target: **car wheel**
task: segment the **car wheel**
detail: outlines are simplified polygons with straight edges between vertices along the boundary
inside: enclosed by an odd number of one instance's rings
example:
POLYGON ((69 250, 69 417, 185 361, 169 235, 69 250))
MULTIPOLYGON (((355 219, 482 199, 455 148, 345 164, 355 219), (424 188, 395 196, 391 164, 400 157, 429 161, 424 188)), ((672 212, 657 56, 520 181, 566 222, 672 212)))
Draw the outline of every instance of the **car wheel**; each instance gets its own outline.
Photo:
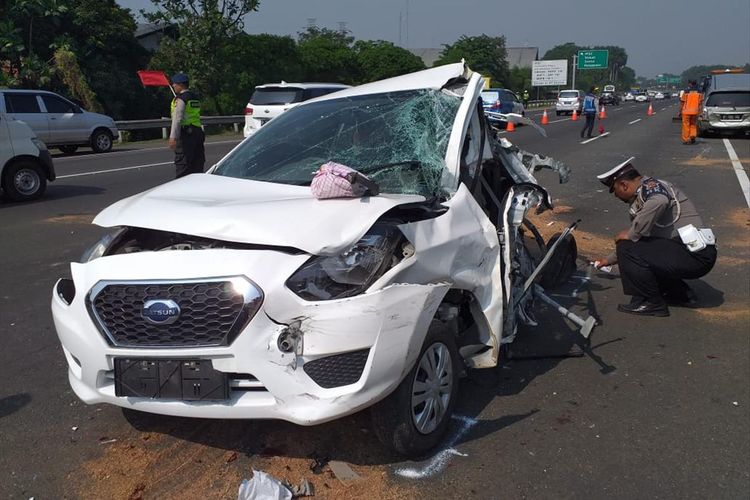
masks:
POLYGON ((420 456, 437 445, 448 428, 457 398, 461 365, 453 336, 449 330, 440 322, 434 321, 431 326, 415 364, 394 392, 372 408, 372 420, 375 433, 383 444, 401 454, 413 457, 420 456))
POLYGON ((66 146, 61 146, 59 147, 60 151, 64 153, 65 154, 71 154, 75 153, 78 149, 78 146, 72 145, 64 145, 66 146))
POLYGON ((26 201, 38 198, 43 194, 46 188, 46 179, 42 168, 37 164, 32 161, 24 160, 15 163, 6 168, 2 180, 3 189, 7 197, 15 201, 26 201))
POLYGON ((91 137, 91 146, 95 153, 101 153, 108 152, 112 149, 113 143, 113 139, 111 134, 108 130, 104 129, 98 129, 94 131, 91 137))

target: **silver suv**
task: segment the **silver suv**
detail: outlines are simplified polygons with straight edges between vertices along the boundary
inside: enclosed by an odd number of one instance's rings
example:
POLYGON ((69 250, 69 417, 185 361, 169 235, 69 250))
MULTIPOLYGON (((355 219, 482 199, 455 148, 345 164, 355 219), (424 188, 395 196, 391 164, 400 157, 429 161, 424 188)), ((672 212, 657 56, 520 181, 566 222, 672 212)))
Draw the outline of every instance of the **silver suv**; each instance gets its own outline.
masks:
POLYGON ((23 121, 33 130, 37 137, 49 147, 56 147, 65 153, 72 154, 80 147, 90 147, 97 153, 109 152, 112 148, 114 138, 119 134, 114 120, 106 115, 90 112, 52 92, 37 90, 16 90, 0 89, 0 110, 11 120, 23 121))
POLYGON ((245 137, 252 135, 262 126, 270 120, 278 116, 284 112, 302 102, 329 94, 349 87, 348 85, 329 83, 287 83, 282 81, 281 83, 268 84, 256 86, 250 100, 245 109, 245 126, 243 132, 245 137))
POLYGON ((563 90, 559 92, 556 104, 556 115, 559 115, 563 113, 572 114, 575 110, 579 115, 582 110, 582 98, 580 90, 563 90))
POLYGON ((726 88, 726 89, 709 92, 706 98, 702 112, 698 118, 698 132, 700 136, 705 137, 717 132, 729 132, 746 133, 750 132, 750 88, 726 88))

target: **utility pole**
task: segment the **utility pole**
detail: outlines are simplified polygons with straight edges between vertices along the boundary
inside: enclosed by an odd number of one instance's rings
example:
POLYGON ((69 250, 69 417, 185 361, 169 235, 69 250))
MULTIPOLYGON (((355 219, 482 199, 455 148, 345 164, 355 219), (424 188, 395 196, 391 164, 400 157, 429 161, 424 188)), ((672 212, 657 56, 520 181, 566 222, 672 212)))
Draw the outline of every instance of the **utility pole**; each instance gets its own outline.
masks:
POLYGON ((573 56, 572 81, 572 85, 571 88, 575 90, 576 74, 577 64, 578 56, 579 55, 575 54, 573 56))

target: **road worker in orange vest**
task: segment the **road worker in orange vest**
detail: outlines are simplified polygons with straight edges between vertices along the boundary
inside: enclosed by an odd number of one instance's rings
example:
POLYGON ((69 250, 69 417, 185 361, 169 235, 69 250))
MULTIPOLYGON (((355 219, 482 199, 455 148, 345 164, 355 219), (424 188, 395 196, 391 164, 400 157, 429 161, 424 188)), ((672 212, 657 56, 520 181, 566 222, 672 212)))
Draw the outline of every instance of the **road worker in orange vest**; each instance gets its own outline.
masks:
POLYGON ((696 87, 696 81, 690 81, 688 89, 680 96, 681 104, 682 127, 681 138, 683 144, 694 144, 697 134, 697 118, 700 112, 703 96, 696 87))

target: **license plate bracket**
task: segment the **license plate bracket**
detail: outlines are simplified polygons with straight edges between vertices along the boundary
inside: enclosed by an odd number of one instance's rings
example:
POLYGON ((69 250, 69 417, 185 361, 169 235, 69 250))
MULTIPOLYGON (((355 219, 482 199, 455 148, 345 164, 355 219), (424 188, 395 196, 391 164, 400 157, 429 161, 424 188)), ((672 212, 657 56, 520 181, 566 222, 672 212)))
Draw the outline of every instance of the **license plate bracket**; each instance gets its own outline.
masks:
POLYGON ((214 369, 210 360, 192 359, 114 358, 115 374, 115 395, 119 397, 144 397, 154 399, 174 399, 188 401, 213 401, 229 399, 229 385, 227 375, 214 369))

